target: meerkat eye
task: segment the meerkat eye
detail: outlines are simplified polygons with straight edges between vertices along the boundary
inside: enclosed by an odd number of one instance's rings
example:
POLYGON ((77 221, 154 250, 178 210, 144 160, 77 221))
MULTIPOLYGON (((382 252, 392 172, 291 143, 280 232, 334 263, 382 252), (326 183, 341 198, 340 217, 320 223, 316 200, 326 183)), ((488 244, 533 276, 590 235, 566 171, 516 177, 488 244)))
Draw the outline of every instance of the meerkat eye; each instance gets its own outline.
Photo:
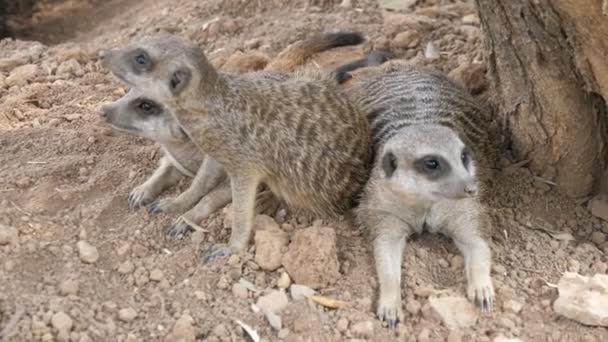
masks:
POLYGON ((140 102, 136 104, 137 110, 141 113, 147 115, 151 115, 156 113, 157 111, 157 106, 154 102, 147 100, 141 100, 140 102))
POLYGON ((435 159, 429 159, 425 160, 425 167, 429 170, 436 170, 440 168, 440 163, 435 159))
POLYGON ((393 153, 389 151, 383 156, 382 161, 382 167, 387 177, 391 177, 394 172, 397 168, 397 161, 396 157, 393 153))
POLYGON ((144 54, 137 54, 134 59, 137 64, 142 66, 147 64, 147 56, 144 54))

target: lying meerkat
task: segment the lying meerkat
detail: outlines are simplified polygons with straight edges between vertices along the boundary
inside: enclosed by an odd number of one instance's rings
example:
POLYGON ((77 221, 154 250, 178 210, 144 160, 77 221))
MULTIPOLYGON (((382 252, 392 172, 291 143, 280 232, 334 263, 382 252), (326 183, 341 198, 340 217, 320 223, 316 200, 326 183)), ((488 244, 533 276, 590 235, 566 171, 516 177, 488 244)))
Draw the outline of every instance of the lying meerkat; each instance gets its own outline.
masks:
POLYGON ((298 78, 292 78, 281 82, 271 81, 257 74, 233 75, 220 73, 208 63, 202 49, 175 36, 163 34, 147 37, 125 48, 102 52, 103 63, 119 79, 167 107, 179 124, 196 145, 224 167, 230 177, 233 209, 232 231, 229 243, 212 246, 204 255, 204 261, 242 251, 248 246, 253 223, 256 190, 261 183, 266 184, 272 192, 291 206, 310 210, 319 215, 334 215, 350 208, 353 198, 361 189, 368 176, 370 128, 365 116, 334 83, 298 78))
MULTIPOLYGON (((144 96, 135 89, 131 89, 127 94, 117 101, 102 107, 102 117, 114 128, 148 138, 160 144, 163 154, 158 167, 151 177, 132 191, 129 196, 129 206, 133 208, 147 205, 148 213, 165 212, 187 212, 178 218, 168 231, 170 237, 181 237, 189 228, 189 222, 200 222, 211 214, 231 201, 230 186, 226 173, 220 165, 208 156, 201 152, 163 105, 144 96), (162 191, 178 182, 184 176, 193 178, 191 186, 176 198, 168 198, 154 201, 162 191), (203 161, 209 157, 209 161, 202 169, 203 161)), ((363 37, 357 32, 337 32, 335 33, 319 33, 291 45, 284 50, 262 71, 256 72, 260 77, 273 81, 284 81, 290 77, 285 74, 293 71, 316 53, 340 46, 355 45, 363 42, 363 37)), ((258 194, 257 212, 275 211, 279 203, 269 191, 263 191, 258 194)))
POLYGON ((401 274, 402 256, 407 237, 425 230, 442 233, 452 238, 464 257, 468 298, 484 309, 490 309, 494 300, 494 291, 490 274, 491 252, 484 235, 489 227, 484 206, 481 200, 495 159, 489 132, 492 125, 490 119, 466 91, 441 74, 397 61, 391 61, 381 66, 359 71, 348 92, 368 115, 371 130, 374 162, 370 178, 363 191, 361 202, 355 212, 359 223, 369 229, 372 239, 380 292, 376 314, 392 328, 403 318, 401 298, 401 274))

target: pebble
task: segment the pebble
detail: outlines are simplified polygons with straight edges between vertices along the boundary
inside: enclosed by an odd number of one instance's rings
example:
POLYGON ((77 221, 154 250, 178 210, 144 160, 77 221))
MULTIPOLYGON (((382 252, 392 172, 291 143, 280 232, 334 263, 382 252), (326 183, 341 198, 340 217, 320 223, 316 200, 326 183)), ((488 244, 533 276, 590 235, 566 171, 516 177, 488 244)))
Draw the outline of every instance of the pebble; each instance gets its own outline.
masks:
POLYGON ((264 310, 264 314, 270 326, 274 329, 278 331, 282 329, 282 321, 281 317, 274 313, 269 311, 264 310))
POLYGON ((6 226, 6 225, 0 223, 0 245, 4 245, 13 244, 18 242, 18 230, 15 228, 6 226))
POLYGON ((79 119, 83 116, 80 114, 66 114, 62 116, 62 117, 69 122, 71 122, 79 119))
POLYGON ((162 280, 164 275, 162 271, 158 269, 155 269, 151 271, 149 276, 150 280, 154 281, 159 282, 162 280))
POLYGON ((74 59, 70 59, 60 64, 57 69, 57 73, 58 75, 69 76, 74 76, 81 77, 84 75, 84 71, 81 65, 74 59))
POLYGON ((289 332, 290 333, 288 329, 282 329, 278 332, 277 337, 280 339, 285 339, 289 336, 289 332))
POLYGON ((296 301, 303 300, 312 296, 315 294, 315 290, 307 286, 298 284, 292 284, 290 288, 290 292, 292 299, 292 300, 296 301))
POLYGON ((414 30, 409 30, 411 31, 402 32, 396 35, 393 39, 390 44, 391 48, 396 49, 400 49, 413 48, 417 47, 420 43, 420 34, 414 30))
POLYGON ((515 300, 514 300, 511 299, 504 302, 503 305, 504 310, 512 311, 513 312, 517 314, 518 313, 523 309, 524 304, 515 300))
POLYGON ((499 264, 496 264, 492 266, 493 271, 497 274, 502 275, 504 276, 507 272, 505 267, 504 266, 499 264))
POLYGON ((475 14, 469 14, 462 17, 462 23, 466 25, 476 25, 476 26, 480 24, 480 18, 475 14))
POLYGON ((588 207, 592 215, 599 218, 603 219, 604 221, 608 221, 608 195, 598 195, 589 201, 588 207))
POLYGON ((440 58, 440 53, 436 46, 432 42, 428 42, 425 49, 424 54, 425 58, 429 59, 430 60, 435 60, 440 58))
POLYGON ((77 243, 77 247, 79 254, 81 260, 86 263, 96 263, 99 258, 99 254, 96 247, 92 246, 87 242, 82 240, 77 243))
POLYGON ((445 297, 433 297, 429 298, 429 303, 435 313, 449 329, 463 329, 474 325, 477 321, 478 317, 478 313, 475 307, 465 297, 456 297, 449 296, 445 297))
POLYGON ((558 314, 587 325, 596 326, 608 326, 608 275, 602 274, 597 274, 592 277, 586 277, 576 273, 566 272, 558 282, 558 286, 559 296, 553 304, 553 308, 558 314))
POLYGON ((600 231, 596 231, 591 234, 591 238, 592 242, 596 244, 596 245, 600 245, 606 241, 606 234, 600 231))
POLYGON ((59 288, 60 294, 64 296, 71 295, 76 295, 79 289, 79 283, 77 280, 73 279, 66 279, 61 282, 59 288))
POLYGON ((277 269, 281 266, 283 255, 283 250, 289 242, 289 239, 287 233, 279 229, 275 221, 276 228, 264 230, 256 230, 254 239, 256 248, 255 257, 255 262, 264 270, 269 271, 273 271, 277 269))
POLYGON ((173 341, 188 342, 192 342, 196 341, 196 333, 194 325, 194 320, 189 314, 184 314, 177 320, 171 332, 164 340, 168 342, 173 341))
POLYGON ((414 299, 410 300, 408 300, 406 304, 406 311, 415 316, 418 315, 422 307, 420 302, 414 299))
POLYGON ((338 320, 336 324, 336 329, 342 333, 344 333, 347 331, 348 331, 349 324, 349 320, 346 318, 343 317, 339 319, 338 320))
POLYGON ((340 276, 336 245, 336 235, 334 229, 330 227, 310 227, 302 230, 297 230, 287 252, 283 257, 282 262, 291 278, 295 283, 305 285, 311 288, 316 289, 330 286, 336 283, 340 276))
POLYGON ((134 320, 137 316, 137 312, 135 309, 128 307, 130 308, 125 308, 120 310, 118 313, 118 317, 121 321, 126 322, 130 322, 134 320))
POLYGON ((243 299, 247 299, 248 295, 248 291, 246 287, 239 283, 235 283, 232 288, 232 292, 235 297, 243 299))
POLYGON ((126 261, 119 265, 118 272, 121 274, 128 274, 132 273, 135 269, 135 265, 130 261, 126 261))
POLYGON ((227 327, 223 324, 218 324, 213 330, 213 334, 221 338, 222 337, 228 337, 230 336, 230 332, 227 327))
POLYGON ((25 86, 37 76, 39 72, 39 67, 34 64, 27 64, 15 68, 5 80, 4 82, 8 87, 15 86, 25 86))
POLYGON ((266 295, 259 298, 256 304, 262 311, 268 311, 276 314, 286 307, 288 304, 288 297, 284 291, 275 290, 266 295))
POLYGON ((374 327, 373 322, 369 321, 362 321, 364 322, 359 322, 352 325, 351 330, 351 331, 355 336, 359 337, 368 338, 372 338, 374 335, 374 327))
POLYGON ((289 276, 286 272, 282 272, 277 282, 277 286, 282 289, 288 289, 291 284, 291 280, 289 276))
POLYGON ((51 323, 54 328, 58 330, 59 333, 69 333, 73 326, 73 322, 70 316, 63 312, 58 312, 53 315, 51 319, 51 323))

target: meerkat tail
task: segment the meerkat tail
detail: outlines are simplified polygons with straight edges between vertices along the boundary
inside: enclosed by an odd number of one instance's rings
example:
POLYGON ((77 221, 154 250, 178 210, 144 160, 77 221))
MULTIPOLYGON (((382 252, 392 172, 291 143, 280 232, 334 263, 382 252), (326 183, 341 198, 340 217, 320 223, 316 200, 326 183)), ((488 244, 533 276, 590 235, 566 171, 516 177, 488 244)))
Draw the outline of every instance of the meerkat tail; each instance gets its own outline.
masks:
POLYGON ((350 72, 361 68, 375 66, 382 64, 387 61, 395 57, 392 52, 386 51, 381 51, 379 50, 370 52, 362 58, 343 65, 336 68, 333 72, 338 83, 341 84, 351 78, 350 72))
POLYGON ((270 71, 283 72, 293 72, 297 67, 302 65, 315 54, 321 52, 334 48, 344 46, 351 46, 361 44, 364 40, 363 34, 356 32, 337 32, 333 33, 318 33, 309 38, 296 42, 282 51, 264 70, 270 71))

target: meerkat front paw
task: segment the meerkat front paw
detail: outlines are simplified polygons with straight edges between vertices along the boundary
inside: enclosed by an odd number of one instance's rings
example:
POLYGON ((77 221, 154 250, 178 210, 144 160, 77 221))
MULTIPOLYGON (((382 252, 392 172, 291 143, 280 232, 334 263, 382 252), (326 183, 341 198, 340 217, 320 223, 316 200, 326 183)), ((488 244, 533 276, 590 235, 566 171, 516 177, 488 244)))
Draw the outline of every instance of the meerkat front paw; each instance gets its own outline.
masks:
POLYGON ((194 231, 194 230, 183 216, 180 216, 169 228, 166 233, 167 236, 172 239, 180 240, 190 232, 194 231))
POLYGON ((150 204, 146 207, 149 214, 166 213, 173 213, 183 211, 182 207, 172 198, 165 198, 157 200, 150 204))
POLYGON ((494 290, 491 278, 489 275, 485 275, 481 276, 476 276, 472 277, 472 279, 468 281, 467 290, 467 296, 469 300, 473 302, 480 307, 482 311, 491 311, 494 301, 494 290))
POLYGON ((144 185, 140 185, 131 191, 128 197, 128 203, 130 208, 133 209, 144 206, 153 201, 155 196, 149 187, 144 185))
POLYGON ((226 257, 232 254, 231 248, 226 244, 219 243, 221 244, 215 244, 210 247, 202 254, 201 259, 201 263, 205 264, 215 260, 219 258, 226 257))
POLYGON ((381 295, 378 301, 377 311, 377 315, 380 320, 386 322, 390 330, 394 330, 396 326, 399 321, 403 322, 404 318, 400 296, 401 295, 381 295))

